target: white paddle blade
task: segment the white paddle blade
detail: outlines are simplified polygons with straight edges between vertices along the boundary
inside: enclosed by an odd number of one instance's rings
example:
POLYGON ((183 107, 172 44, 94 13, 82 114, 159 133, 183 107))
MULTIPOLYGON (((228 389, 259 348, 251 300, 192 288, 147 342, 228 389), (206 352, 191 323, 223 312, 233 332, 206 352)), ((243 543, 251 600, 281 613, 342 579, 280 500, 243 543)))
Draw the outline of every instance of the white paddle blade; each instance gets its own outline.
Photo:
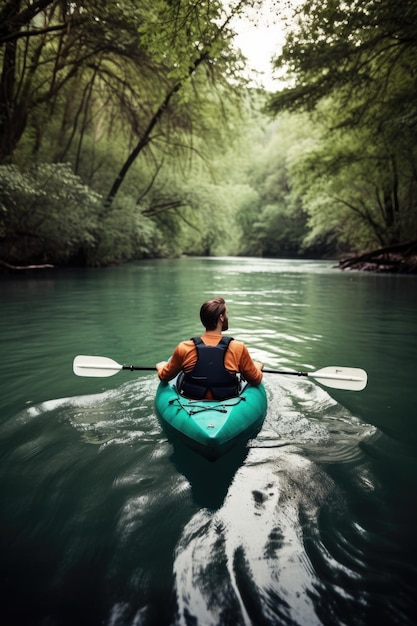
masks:
POLYGON ((333 388, 355 391, 361 391, 367 386, 367 374, 363 369, 357 368, 334 366, 329 366, 312 373, 308 373, 307 376, 313 378, 323 385, 333 388))
POLYGON ((73 371, 77 376, 92 377, 109 377, 119 372, 124 367, 108 357, 90 356, 84 355, 79 355, 74 358, 73 365, 73 371))

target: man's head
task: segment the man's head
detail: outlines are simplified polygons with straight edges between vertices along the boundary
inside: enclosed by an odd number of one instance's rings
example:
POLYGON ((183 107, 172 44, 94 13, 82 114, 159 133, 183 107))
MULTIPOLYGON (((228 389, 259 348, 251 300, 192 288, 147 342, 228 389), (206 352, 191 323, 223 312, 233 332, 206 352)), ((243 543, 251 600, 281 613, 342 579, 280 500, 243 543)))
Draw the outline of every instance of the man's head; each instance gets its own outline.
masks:
POLYGON ((215 330, 220 319, 222 326, 222 331, 226 331, 228 328, 228 322, 227 307, 224 298, 215 298, 205 302, 201 307, 200 312, 200 319, 206 330, 215 330))

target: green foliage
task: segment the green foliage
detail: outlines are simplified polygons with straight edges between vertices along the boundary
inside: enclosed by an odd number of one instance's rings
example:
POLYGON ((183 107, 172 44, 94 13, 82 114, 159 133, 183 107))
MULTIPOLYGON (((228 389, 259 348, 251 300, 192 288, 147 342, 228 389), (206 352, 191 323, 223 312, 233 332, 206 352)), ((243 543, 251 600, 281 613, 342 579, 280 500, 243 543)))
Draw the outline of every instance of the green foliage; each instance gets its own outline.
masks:
POLYGON ((153 222, 141 214, 130 197, 121 196, 111 209, 105 212, 100 221, 95 244, 88 252, 88 265, 107 265, 156 255, 158 248, 159 239, 158 232, 153 222))
POLYGON ((400 11, 394 0, 360 1, 351 4, 336 0, 321 1, 309 0, 302 3, 297 10, 297 17, 278 63, 281 68, 288 67, 291 85, 271 98, 270 109, 274 114, 285 109, 314 111, 314 126, 319 133, 316 145, 305 149, 293 161, 291 175, 305 211, 310 215, 309 225, 310 231, 304 243, 338 241, 352 249, 394 243, 417 235, 417 183, 415 174, 417 157, 417 82, 414 70, 417 64, 417 6, 414 0, 405 0, 400 11))
MULTIPOLYGON (((393 145, 386 141, 383 133, 376 139, 366 133, 366 128, 360 131, 336 129, 330 130, 316 122, 314 138, 304 142, 293 150, 290 166, 290 174, 294 189, 309 217, 308 224, 310 231, 305 240, 306 245, 338 243, 336 247, 356 251, 414 237, 417 235, 416 205, 417 195, 417 185, 413 171, 414 153, 405 150, 397 151, 393 145)), ((331 120, 336 115, 332 109, 332 99, 321 107, 321 116, 327 111, 326 120, 331 120)))
POLYGON ((302 210, 295 211, 295 210, 290 211, 286 205, 279 206, 275 205, 267 205, 263 209, 259 219, 253 225, 254 236, 257 240, 262 242, 262 255, 268 257, 296 257, 301 256, 302 244, 306 231, 306 216, 302 210))
POLYGON ((289 107, 298 110, 302 107, 313 109, 323 98, 336 94, 341 104, 339 115, 347 120, 355 121, 349 104, 353 97, 357 115, 363 115, 378 98, 381 112, 388 106, 393 113, 392 104, 396 99, 395 85, 398 76, 402 76, 403 87, 409 96, 408 104, 401 98, 402 108, 414 108, 409 99, 416 92, 417 84, 410 68, 415 66, 417 50, 417 7, 414 0, 404 0, 399 11, 395 0, 359 0, 353 3, 347 3, 340 0, 306 0, 298 6, 282 53, 276 62, 277 66, 288 71, 293 83, 290 87, 276 94, 271 100, 271 109, 276 110, 289 107), (343 114, 343 110, 347 105, 350 109, 343 114))
POLYGON ((0 166, 0 247, 2 255, 17 262, 31 261, 61 263, 93 246, 97 233, 99 213, 101 202, 100 196, 84 185, 80 178, 74 175, 67 164, 42 164, 23 171, 14 166, 0 166))
POLYGON ((306 125, 305 117, 283 115, 273 124, 269 124, 264 132, 255 139, 256 143, 252 142, 250 156, 245 166, 247 181, 250 185, 242 199, 237 219, 242 231, 240 246, 241 253, 246 255, 275 256, 279 257, 300 255, 306 230, 306 215, 303 211, 298 197, 293 193, 289 166, 293 146, 298 144, 309 130, 311 125, 306 125))
MULTIPOLYGON (((140 27, 141 44, 152 56, 155 61, 168 68, 168 77, 176 82, 182 82, 190 76, 190 72, 195 61, 205 52, 211 56, 215 56, 215 50, 219 37, 219 30, 218 23, 221 17, 221 3, 216 0, 201 0, 195 3, 174 3, 163 0, 155 0, 152 4, 152 8, 147 14, 147 18, 140 27)), ((221 40, 218 44, 218 51, 221 52, 225 42, 221 40)))

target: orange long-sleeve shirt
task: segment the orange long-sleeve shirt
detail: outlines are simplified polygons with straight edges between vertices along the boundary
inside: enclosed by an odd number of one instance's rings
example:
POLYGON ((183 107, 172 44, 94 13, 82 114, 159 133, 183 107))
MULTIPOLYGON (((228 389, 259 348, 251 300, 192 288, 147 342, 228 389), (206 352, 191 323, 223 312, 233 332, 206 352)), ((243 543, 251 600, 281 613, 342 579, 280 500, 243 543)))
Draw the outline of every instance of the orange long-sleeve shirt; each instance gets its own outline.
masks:
MULTIPOLYGON (((230 343, 225 355, 225 367, 231 372, 241 373, 245 380, 249 383, 256 386, 261 382, 263 376, 262 372, 256 365, 252 359, 244 343, 234 340, 230 343)), ((162 381, 167 382, 175 377, 182 370, 188 372, 192 370, 197 360, 197 350, 192 340, 187 340, 178 344, 174 351, 170 360, 158 370, 158 376, 162 381)), ((217 345, 221 339, 221 334, 204 333, 201 338, 206 345, 213 346, 217 345)))

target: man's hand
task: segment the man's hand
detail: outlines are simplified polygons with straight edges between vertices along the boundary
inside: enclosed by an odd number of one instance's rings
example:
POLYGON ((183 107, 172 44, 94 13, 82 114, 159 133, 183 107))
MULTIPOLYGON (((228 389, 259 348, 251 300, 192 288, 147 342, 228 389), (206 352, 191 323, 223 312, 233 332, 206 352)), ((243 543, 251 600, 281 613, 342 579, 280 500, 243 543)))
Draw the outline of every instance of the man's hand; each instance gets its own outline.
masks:
POLYGON ((163 361, 156 364, 157 373, 158 377, 162 380, 160 376, 160 373, 164 367, 167 363, 167 361, 163 361))

